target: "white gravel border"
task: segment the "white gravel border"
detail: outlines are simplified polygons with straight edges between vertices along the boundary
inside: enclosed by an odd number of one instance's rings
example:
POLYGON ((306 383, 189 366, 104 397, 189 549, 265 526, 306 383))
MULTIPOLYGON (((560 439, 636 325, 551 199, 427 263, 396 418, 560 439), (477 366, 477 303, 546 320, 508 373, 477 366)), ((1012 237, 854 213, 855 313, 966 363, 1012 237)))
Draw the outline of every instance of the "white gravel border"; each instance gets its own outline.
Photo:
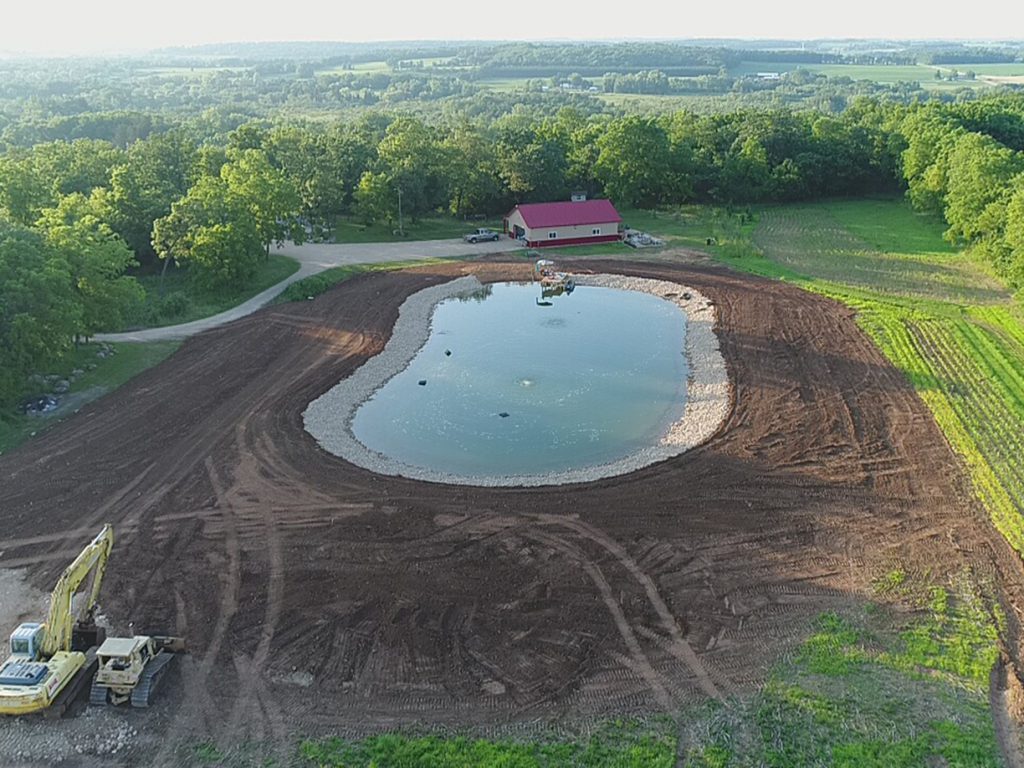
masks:
POLYGON ((325 450, 356 465, 378 473, 434 482, 480 486, 536 486, 586 482, 627 473, 678 455, 710 439, 727 417, 730 409, 730 389, 727 371, 714 330, 716 316, 713 304, 695 290, 672 282, 607 274, 574 276, 577 284, 651 293, 675 304, 688 316, 685 350, 689 367, 686 410, 680 421, 671 425, 660 442, 611 463, 540 475, 468 476, 434 471, 408 465, 367 448, 351 432, 351 422, 358 407, 389 380, 405 369, 429 338, 431 320, 435 306, 446 298, 473 293, 483 286, 475 276, 467 276, 411 294, 402 304, 391 337, 382 351, 341 382, 310 403, 303 415, 305 428, 325 450))

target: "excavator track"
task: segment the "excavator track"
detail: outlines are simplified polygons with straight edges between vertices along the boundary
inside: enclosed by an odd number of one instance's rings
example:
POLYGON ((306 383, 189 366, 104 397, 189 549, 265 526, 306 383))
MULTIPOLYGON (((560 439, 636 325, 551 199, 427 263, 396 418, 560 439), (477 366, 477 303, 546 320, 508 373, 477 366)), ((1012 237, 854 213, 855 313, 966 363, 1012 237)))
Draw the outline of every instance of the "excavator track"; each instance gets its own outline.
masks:
POLYGON ((162 676, 167 667, 174 658, 174 653, 160 652, 148 662, 136 686, 131 695, 131 706, 139 708, 149 707, 153 694, 162 676))

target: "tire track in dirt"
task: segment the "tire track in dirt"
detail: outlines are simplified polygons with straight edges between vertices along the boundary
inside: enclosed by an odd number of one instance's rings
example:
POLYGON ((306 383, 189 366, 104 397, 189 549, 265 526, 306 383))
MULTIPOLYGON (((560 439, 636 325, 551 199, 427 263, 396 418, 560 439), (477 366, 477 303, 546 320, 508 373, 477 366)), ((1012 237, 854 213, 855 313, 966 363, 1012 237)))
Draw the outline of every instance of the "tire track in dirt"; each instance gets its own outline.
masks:
MULTIPOLYGON (((473 271, 485 282, 527 276, 530 265, 486 262, 441 265, 356 278, 314 300, 280 307, 190 340, 170 360, 10 455, 0 456, 6 557, 28 561, 47 552, 78 554, 92 514, 103 507, 126 541, 108 573, 111 617, 125 621, 135 606, 151 605, 147 620, 176 615, 179 632, 195 633, 194 655, 182 659, 179 705, 158 727, 169 720, 158 762, 175 766, 183 741, 211 737, 228 749, 260 732, 277 750, 297 733, 357 735, 416 723, 458 728, 522 728, 666 708, 754 689, 779 657, 802 639, 812 617, 870 592, 870 580, 897 559, 909 570, 931 568, 937 579, 970 564, 994 570, 987 536, 954 486, 959 466, 905 379, 872 348, 845 308, 787 285, 675 264, 603 262, 602 271, 677 281, 707 294, 719 309, 719 342, 733 383, 734 407, 723 429, 700 449, 624 477, 575 486, 527 490, 460 488, 374 475, 323 453, 301 428, 304 406, 376 353, 388 337, 402 300, 416 290, 473 271), (245 710, 235 683, 255 702, 245 710), (278 556, 264 541, 269 533, 279 542, 278 556)), ((1024 597, 1010 594, 1005 612, 1015 628, 1024 597)))
POLYGON ((178 748, 180 739, 186 729, 194 729, 198 723, 204 723, 207 728, 219 722, 218 710, 209 691, 210 674, 219 654, 230 625, 239 607, 239 595, 241 583, 241 562, 239 542, 233 523, 234 516, 222 481, 211 458, 207 457, 205 464, 208 478, 215 495, 217 506, 221 511, 226 523, 224 549, 227 559, 222 581, 217 618, 210 641, 202 658, 197 664, 187 665, 187 683, 178 716, 173 722, 163 747, 156 757, 156 763, 163 765, 176 765, 174 751, 178 748))
POLYGON ((577 560, 597 587, 603 601, 614 622, 617 629, 630 654, 629 668, 638 673, 645 681, 660 706, 666 711, 672 709, 672 699, 660 676, 654 669, 641 647, 632 626, 626 617, 601 569, 580 550, 555 535, 536 531, 527 531, 525 535, 550 546, 577 560))
POLYGON ((548 515, 537 515, 537 519, 546 525, 556 525, 570 529, 582 536, 598 544, 613 556, 643 587, 648 599, 658 614, 662 626, 669 636, 670 640, 668 647, 672 655, 684 663, 693 674, 701 690, 710 697, 720 700, 724 697, 683 635, 675 617, 661 596, 652 578, 638 566, 636 562, 619 543, 595 528, 577 519, 564 518, 548 515))
MULTIPOLYGON (((268 567, 264 618, 260 628, 260 639, 252 657, 236 652, 233 659, 239 682, 237 695, 232 712, 227 719, 227 734, 239 734, 253 726, 260 713, 266 717, 270 730, 276 736, 285 731, 280 713, 267 694, 263 681, 266 663, 282 609, 285 572, 281 535, 275 519, 275 508, 263 500, 256 506, 264 536, 266 559, 268 567)), ((232 488, 224 495, 232 500, 243 494, 260 496, 259 491, 269 485, 261 474, 246 440, 247 432, 244 424, 236 430, 236 448, 240 457, 232 488)))

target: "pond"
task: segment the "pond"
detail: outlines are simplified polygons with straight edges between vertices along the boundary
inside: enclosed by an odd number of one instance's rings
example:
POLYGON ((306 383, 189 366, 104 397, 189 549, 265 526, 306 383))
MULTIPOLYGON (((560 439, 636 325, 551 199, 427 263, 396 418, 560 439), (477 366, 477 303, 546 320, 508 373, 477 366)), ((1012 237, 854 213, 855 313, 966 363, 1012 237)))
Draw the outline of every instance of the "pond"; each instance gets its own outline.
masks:
POLYGON ((571 293, 542 299, 537 284, 497 283, 469 296, 442 300, 433 311, 428 340, 409 363, 356 409, 350 424, 354 438, 371 450, 424 473, 469 478, 545 475, 612 463, 654 444, 685 414, 687 381, 686 314, 675 304, 652 294, 603 287, 579 286, 571 293))

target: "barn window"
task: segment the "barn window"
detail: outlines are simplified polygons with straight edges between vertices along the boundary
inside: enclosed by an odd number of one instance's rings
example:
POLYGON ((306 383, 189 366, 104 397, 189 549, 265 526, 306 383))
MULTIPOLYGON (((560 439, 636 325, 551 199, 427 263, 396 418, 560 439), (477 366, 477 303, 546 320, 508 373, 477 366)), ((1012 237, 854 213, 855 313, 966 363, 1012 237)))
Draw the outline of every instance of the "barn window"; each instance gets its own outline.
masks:
POLYGON ((592 235, 600 235, 602 230, 598 227, 592 229, 592 235))
POLYGON ((551 239, 556 239, 557 237, 557 232, 553 231, 552 231, 548 233, 548 238, 551 239))

